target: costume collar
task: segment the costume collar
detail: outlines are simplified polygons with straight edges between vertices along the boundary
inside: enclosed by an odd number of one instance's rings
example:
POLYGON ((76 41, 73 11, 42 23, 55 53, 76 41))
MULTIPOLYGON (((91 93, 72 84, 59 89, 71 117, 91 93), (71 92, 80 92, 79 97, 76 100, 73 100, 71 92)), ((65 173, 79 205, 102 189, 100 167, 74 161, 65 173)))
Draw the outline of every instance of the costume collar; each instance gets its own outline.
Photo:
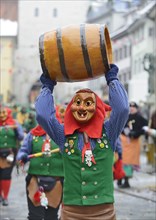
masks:
POLYGON ((39 125, 38 124, 35 128, 31 129, 30 133, 35 136, 42 136, 46 134, 46 133, 43 128, 39 125))

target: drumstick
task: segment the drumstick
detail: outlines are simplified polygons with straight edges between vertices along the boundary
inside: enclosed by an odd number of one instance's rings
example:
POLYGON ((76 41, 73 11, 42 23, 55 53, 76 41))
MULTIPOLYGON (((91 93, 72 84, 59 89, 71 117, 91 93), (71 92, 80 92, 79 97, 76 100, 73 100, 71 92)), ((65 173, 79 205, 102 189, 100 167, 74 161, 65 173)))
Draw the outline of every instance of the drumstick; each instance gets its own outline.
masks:
POLYGON ((5 126, 1 126, 1 128, 11 128, 16 129, 17 127, 17 125, 3 125, 5 126))
MULTIPOLYGON (((28 157, 30 158, 39 157, 45 154, 47 152, 38 152, 40 153, 30 154, 28 157)), ((50 153, 57 153, 61 150, 58 148, 56 149, 54 149, 49 152, 50 153)))

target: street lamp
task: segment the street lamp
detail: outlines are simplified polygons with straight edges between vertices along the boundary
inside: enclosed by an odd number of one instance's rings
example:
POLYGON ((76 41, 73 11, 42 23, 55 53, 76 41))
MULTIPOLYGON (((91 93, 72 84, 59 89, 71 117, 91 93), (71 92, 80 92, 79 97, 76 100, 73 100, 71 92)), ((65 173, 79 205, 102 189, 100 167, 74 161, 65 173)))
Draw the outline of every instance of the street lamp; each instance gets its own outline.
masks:
POLYGON ((148 72, 149 73, 148 84, 148 92, 151 94, 153 94, 155 89, 155 69, 156 69, 154 65, 155 65, 154 61, 155 59, 154 55, 150 53, 148 53, 144 55, 143 62, 144 70, 148 72))

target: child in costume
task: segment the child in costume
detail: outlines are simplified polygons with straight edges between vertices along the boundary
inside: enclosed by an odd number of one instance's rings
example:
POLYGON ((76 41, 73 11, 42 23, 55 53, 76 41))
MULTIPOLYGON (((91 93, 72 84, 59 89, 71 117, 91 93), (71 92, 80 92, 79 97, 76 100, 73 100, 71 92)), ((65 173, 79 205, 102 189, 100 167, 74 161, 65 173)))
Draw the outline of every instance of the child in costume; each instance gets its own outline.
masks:
MULTIPOLYGON (((28 170, 28 174, 26 178, 26 189, 28 208, 29 213, 28 214, 28 220, 58 220, 58 212, 62 198, 62 193, 63 175, 64 177, 63 170, 63 165, 62 156, 60 152, 58 152, 51 154, 50 153, 51 150, 59 149, 57 145, 51 139, 42 128, 42 127, 38 125, 30 131, 25 138, 22 146, 19 150, 17 156, 17 161, 23 161, 24 163, 30 160, 30 165, 28 170), (28 155, 43 152, 43 156, 30 159, 29 160, 28 155)), ((57 117, 61 124, 63 123, 62 116, 60 119, 60 113, 58 108, 57 110, 57 117)))
POLYGON ((43 85, 42 90, 36 101, 36 110, 38 123, 44 128, 49 135, 59 146, 63 156, 64 170, 65 179, 63 193, 63 207, 61 215, 61 220, 80 220, 84 219, 93 220, 102 220, 104 219, 111 220, 115 219, 113 188, 113 174, 112 170, 115 144, 116 140, 120 134, 127 120, 129 111, 127 95, 125 90, 117 78, 118 68, 115 64, 111 64, 111 68, 105 76, 109 89, 109 100, 112 111, 111 112, 110 119, 105 122, 105 117, 106 111, 110 110, 110 107, 104 103, 94 92, 88 89, 84 89, 80 90, 76 93, 71 101, 67 106, 64 121, 64 125, 60 124, 56 118, 53 98, 52 94, 56 82, 50 79, 46 74, 42 74, 41 78, 40 78, 43 85), (52 109, 48 107, 52 105, 52 109))
POLYGON ((12 116, 12 110, 4 106, 0 106, 0 203, 1 201, 3 206, 7 206, 8 204, 8 198, 9 192, 11 185, 11 181, 12 177, 11 176, 13 168, 15 164, 15 159, 18 148, 19 142, 20 141, 24 138, 24 133, 21 125, 14 120, 12 116))

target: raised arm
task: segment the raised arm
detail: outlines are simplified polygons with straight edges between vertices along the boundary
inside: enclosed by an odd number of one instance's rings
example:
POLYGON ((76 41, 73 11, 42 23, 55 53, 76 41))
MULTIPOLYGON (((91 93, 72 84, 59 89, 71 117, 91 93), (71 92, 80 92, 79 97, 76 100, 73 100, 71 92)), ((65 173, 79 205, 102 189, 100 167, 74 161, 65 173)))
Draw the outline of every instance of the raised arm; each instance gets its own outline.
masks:
POLYGON ((63 148, 65 138, 64 133, 64 126, 58 122, 55 115, 56 111, 55 111, 53 95, 52 95, 54 87, 56 84, 56 82, 47 77, 43 74, 42 74, 40 79, 43 85, 42 89, 37 99, 36 100, 35 106, 36 110, 36 118, 38 122, 49 135, 55 142, 57 144, 61 147, 62 146, 63 148))
POLYGON ((106 80, 109 87, 109 102, 112 109, 111 113, 110 118, 105 124, 106 131, 114 151, 115 146, 115 142, 118 137, 122 131, 127 121, 129 113, 129 107, 127 93, 123 86, 119 81, 117 76, 118 72, 118 68, 116 65, 112 64, 111 65, 111 69, 106 75, 106 80))

